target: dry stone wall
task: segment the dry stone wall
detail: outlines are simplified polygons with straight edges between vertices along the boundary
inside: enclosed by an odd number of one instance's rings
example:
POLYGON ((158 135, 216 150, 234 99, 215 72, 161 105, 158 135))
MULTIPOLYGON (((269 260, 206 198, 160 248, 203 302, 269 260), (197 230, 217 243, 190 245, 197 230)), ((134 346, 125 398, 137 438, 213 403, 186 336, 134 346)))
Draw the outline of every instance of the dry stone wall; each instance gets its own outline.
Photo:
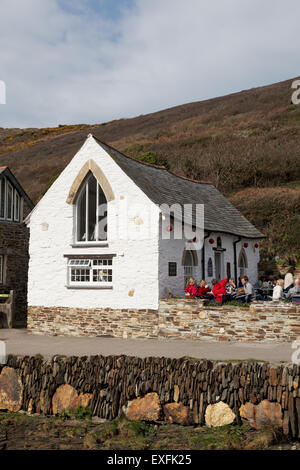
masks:
POLYGON ((152 421, 165 420, 185 425, 190 424, 216 426, 232 422, 239 423, 246 418, 255 429, 269 423, 283 428, 284 432, 296 438, 300 438, 300 365, 273 365, 266 363, 216 363, 205 360, 198 361, 152 357, 144 358, 121 356, 64 357, 58 356, 46 361, 39 357, 23 357, 9 356, 6 366, 0 366, 0 409, 25 410, 31 413, 56 414, 79 405, 90 407, 92 415, 111 420, 126 412, 129 419, 140 419, 152 421), (18 392, 14 384, 18 384, 18 392))

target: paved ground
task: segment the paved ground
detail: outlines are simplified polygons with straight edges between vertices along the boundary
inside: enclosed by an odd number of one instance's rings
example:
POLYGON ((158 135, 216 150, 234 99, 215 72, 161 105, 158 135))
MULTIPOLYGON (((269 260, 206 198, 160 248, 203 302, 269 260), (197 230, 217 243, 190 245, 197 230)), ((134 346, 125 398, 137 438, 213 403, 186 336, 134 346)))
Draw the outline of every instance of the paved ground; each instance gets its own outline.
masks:
POLYGON ((54 355, 74 355, 79 356, 121 354, 140 357, 153 356, 179 358, 185 356, 215 360, 239 360, 253 359, 271 362, 278 362, 282 361, 291 362, 291 357, 293 350, 290 343, 263 343, 219 342, 206 342, 186 340, 164 340, 101 338, 50 336, 31 334, 25 330, 17 329, 9 330, 4 328, 0 332, 0 340, 5 341, 7 354, 33 355, 40 354, 47 358, 54 355))

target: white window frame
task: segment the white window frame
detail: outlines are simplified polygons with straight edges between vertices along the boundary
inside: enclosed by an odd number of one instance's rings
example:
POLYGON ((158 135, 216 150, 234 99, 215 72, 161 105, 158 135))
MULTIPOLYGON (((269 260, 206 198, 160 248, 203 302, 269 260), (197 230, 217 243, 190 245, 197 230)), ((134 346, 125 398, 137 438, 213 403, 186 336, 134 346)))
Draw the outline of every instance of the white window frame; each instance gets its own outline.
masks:
POLYGON ((0 221, 6 221, 20 223, 22 219, 23 209, 23 199, 16 188, 10 183, 6 177, 2 177, 0 180, 0 209, 1 207, 1 195, 3 192, 4 198, 4 207, 3 218, 0 214, 0 221), (12 192, 11 209, 11 218, 8 217, 8 193, 10 187, 12 192), (17 202, 18 200, 18 213, 16 213, 17 202))
POLYGON ((98 181, 94 174, 90 174, 81 189, 76 202, 75 207, 75 212, 74 216, 75 224, 74 239, 76 245, 107 245, 107 232, 106 235, 106 239, 99 239, 99 225, 98 221, 99 215, 99 207, 98 203, 99 197, 99 190, 100 186, 98 181), (95 236, 95 240, 88 240, 88 225, 89 203, 88 197, 89 193, 89 181, 92 176, 96 179, 96 215, 95 236), (83 241, 78 239, 79 223, 78 211, 79 207, 78 206, 84 196, 83 194, 85 190, 86 206, 86 211, 85 230, 86 240, 83 241))
POLYGON ((111 257, 103 258, 89 258, 88 256, 85 258, 68 258, 68 287, 95 288, 111 288, 113 284, 113 261, 111 257), (80 271, 89 271, 89 280, 86 281, 84 280, 73 279, 73 277, 80 277, 85 275, 80 273, 80 271), (95 276, 100 276, 111 278, 111 280, 103 280, 99 281, 95 280, 95 276), (72 273, 73 270, 78 272, 72 273), (97 271, 97 274, 94 272, 97 271))
POLYGON ((16 222, 20 222, 21 206, 21 198, 17 190, 15 190, 14 193, 14 221, 16 222), (16 217, 16 215, 17 201, 18 199, 18 213, 16 217))
POLYGON ((187 282, 188 281, 190 277, 195 277, 195 269, 193 256, 191 250, 187 250, 185 254, 184 261, 184 286, 186 286, 187 282), (186 262, 186 257, 188 252, 190 253, 192 264, 185 264, 186 262))
POLYGON ((12 184, 7 181, 6 182, 6 189, 7 187, 6 194, 6 220, 11 221, 13 221, 14 211, 14 189, 12 185, 12 184), (9 188, 11 188, 11 217, 8 217, 8 196, 9 188))

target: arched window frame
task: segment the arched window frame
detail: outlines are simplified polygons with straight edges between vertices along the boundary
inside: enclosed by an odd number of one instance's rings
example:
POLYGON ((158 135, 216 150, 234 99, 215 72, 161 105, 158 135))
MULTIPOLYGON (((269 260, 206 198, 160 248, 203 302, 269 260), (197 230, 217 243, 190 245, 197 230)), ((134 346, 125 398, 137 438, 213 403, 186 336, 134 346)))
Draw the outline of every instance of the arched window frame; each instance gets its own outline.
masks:
POLYGON ((107 242, 107 231, 104 236, 99 233, 99 225, 105 216, 107 220, 107 198, 102 188, 93 172, 89 171, 83 181, 74 201, 74 218, 75 222, 74 227, 74 238, 76 244, 85 245, 93 245, 107 242), (90 185, 93 177, 96 183, 95 204, 95 209, 94 218, 95 220, 93 234, 93 240, 90 233, 90 223, 89 216, 91 215, 90 210, 90 185), (85 199, 85 210, 84 214, 85 220, 85 239, 83 240, 79 233, 80 229, 80 216, 79 212, 83 198, 85 199), (99 197, 101 196, 105 199, 106 209, 106 215, 99 212, 99 197))
POLYGON ((238 264, 239 269, 240 273, 240 276, 242 276, 246 275, 246 270, 248 267, 248 261, 246 253, 244 249, 242 248, 239 255, 238 264))
POLYGON ((198 259, 196 251, 192 249, 185 249, 183 253, 182 262, 182 264, 184 268, 184 285, 186 285, 187 280, 191 277, 195 277, 195 267, 198 266, 198 259), (187 264, 187 257, 190 256, 191 261, 192 259, 192 265, 191 263, 187 264))

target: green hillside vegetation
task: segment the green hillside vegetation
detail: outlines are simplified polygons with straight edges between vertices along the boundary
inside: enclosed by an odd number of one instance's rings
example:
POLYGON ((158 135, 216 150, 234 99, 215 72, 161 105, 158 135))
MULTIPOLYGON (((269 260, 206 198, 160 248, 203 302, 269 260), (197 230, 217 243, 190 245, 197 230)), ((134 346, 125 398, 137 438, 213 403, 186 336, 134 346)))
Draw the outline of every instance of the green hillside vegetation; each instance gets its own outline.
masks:
POLYGON ((291 83, 295 79, 204 101, 186 104, 151 114, 94 125, 61 125, 57 128, 37 129, 0 129, 0 165, 8 165, 31 197, 36 203, 81 146, 88 133, 92 132, 98 138, 130 156, 152 164, 163 165, 179 175, 202 181, 210 181, 228 197, 250 221, 269 237, 262 242, 263 259, 270 260, 277 256, 282 263, 299 263, 300 214, 300 107, 291 103, 291 83))

